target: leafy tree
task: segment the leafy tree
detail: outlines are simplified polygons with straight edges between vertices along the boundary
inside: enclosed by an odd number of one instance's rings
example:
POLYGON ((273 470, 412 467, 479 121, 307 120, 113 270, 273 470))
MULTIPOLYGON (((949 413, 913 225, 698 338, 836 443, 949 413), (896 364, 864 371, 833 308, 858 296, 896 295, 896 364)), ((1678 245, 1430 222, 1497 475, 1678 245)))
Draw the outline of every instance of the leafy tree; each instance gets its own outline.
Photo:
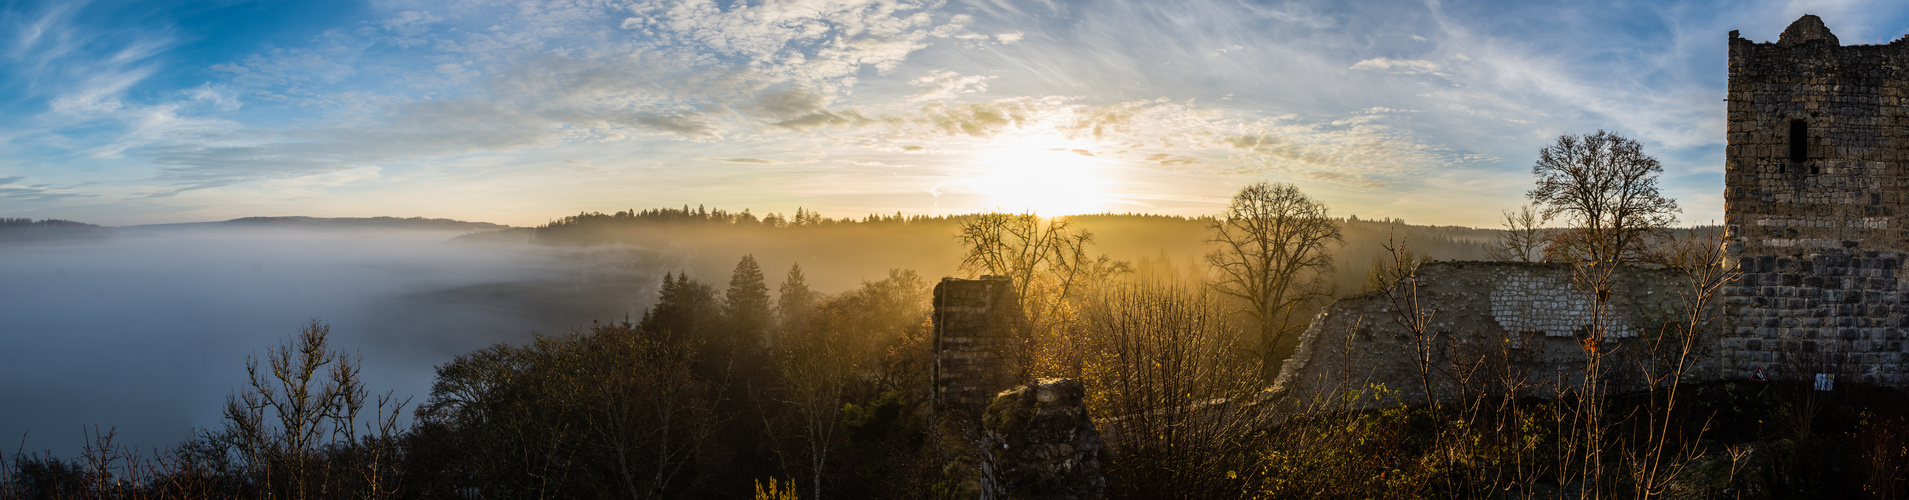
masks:
POLYGON ((1580 136, 1564 135, 1551 145, 1542 148, 1533 170, 1537 186, 1526 195, 1537 205, 1542 206, 1543 217, 1563 216, 1570 226, 1547 251, 1555 260, 1601 262, 1637 261, 1645 255, 1645 239, 1675 223, 1676 203, 1660 194, 1657 181, 1663 170, 1657 159, 1643 153, 1641 145, 1633 140, 1600 130, 1594 134, 1580 136))
POLYGON ((1210 223, 1210 242, 1217 247, 1208 254, 1208 261, 1219 274, 1212 287, 1217 291, 1243 300, 1247 306, 1244 311, 1258 323, 1257 346, 1261 356, 1272 357, 1285 337, 1307 325, 1305 314, 1314 302, 1329 296, 1331 287, 1325 277, 1333 268, 1329 245, 1343 240, 1338 223, 1328 217, 1328 208, 1289 184, 1259 182, 1244 187, 1234 196, 1225 212, 1210 223))

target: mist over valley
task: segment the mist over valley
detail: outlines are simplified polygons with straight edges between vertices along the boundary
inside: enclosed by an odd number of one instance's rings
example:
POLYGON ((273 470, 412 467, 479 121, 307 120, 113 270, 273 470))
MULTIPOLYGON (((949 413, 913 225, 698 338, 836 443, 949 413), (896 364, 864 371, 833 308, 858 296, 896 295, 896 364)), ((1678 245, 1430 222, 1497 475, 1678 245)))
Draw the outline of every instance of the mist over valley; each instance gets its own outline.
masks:
MULTIPOLYGON (((119 440, 144 447, 173 445, 196 429, 217 427, 225 397, 245 385, 244 360, 278 345, 313 318, 331 323, 334 347, 363 358, 366 387, 421 403, 429 392, 435 367, 466 351, 638 317, 654 304, 663 273, 678 273, 721 286, 742 254, 754 255, 775 283, 791 265, 801 263, 811 286, 821 293, 840 293, 897 268, 915 271, 930 280, 959 275, 962 247, 954 237, 960 218, 870 216, 790 228, 724 221, 639 219, 623 213, 570 218, 540 229, 454 221, 392 218, 342 219, 275 217, 109 228, 70 222, 67 236, 43 231, 0 240, 0 371, 0 398, 15 410, 0 414, 0 435, 25 438, 25 450, 67 451, 83 443, 82 427, 119 428, 119 440)), ((1121 261, 1171 267, 1186 276, 1204 267, 1206 221, 1176 217, 1093 214, 1071 218, 1096 237, 1095 249, 1121 261)), ((1356 293, 1386 237, 1400 238, 1439 258, 1480 258, 1493 231, 1406 225, 1386 220, 1345 222, 1347 246, 1335 256, 1339 293, 1356 293)))

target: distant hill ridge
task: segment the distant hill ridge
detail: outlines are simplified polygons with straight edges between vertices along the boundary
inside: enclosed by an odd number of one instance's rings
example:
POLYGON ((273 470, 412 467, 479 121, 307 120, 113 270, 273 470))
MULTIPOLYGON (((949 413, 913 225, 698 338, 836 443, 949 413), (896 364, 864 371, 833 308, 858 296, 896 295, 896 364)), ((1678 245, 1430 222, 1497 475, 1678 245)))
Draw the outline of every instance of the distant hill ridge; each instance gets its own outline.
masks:
POLYGON ((449 219, 416 217, 404 218, 386 216, 363 218, 331 218, 300 216, 286 216, 272 217, 261 216, 233 219, 224 221, 123 226, 118 228, 123 231, 152 231, 156 232, 209 229, 279 228, 296 229, 390 229, 458 231, 470 232, 509 229, 511 226, 482 222, 472 222, 449 219))
POLYGON ((110 240, 118 234, 112 229, 92 224, 60 219, 45 219, 37 221, 29 218, 0 218, 0 244, 44 242, 82 242, 110 240))

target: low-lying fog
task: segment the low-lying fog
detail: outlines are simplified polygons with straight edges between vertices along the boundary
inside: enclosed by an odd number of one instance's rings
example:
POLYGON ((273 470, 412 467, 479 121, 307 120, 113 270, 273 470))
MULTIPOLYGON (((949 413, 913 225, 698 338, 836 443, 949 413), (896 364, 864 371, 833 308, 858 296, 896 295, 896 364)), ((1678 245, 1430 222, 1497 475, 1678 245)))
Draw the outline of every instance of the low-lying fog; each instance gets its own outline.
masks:
POLYGON ((82 427, 117 428, 119 442, 145 450, 172 445, 188 437, 195 427, 217 427, 225 395, 245 387, 245 359, 279 345, 313 318, 330 322, 333 348, 361 355, 367 389, 420 403, 427 399, 435 364, 500 341, 524 342, 534 332, 552 333, 588 326, 590 319, 612 320, 641 313, 659 279, 616 249, 564 250, 524 245, 451 242, 456 233, 393 230, 361 232, 250 229, 230 231, 198 230, 125 237, 98 244, 0 246, 0 382, 0 442, 5 452, 50 450, 60 457, 74 457, 83 443, 82 427))

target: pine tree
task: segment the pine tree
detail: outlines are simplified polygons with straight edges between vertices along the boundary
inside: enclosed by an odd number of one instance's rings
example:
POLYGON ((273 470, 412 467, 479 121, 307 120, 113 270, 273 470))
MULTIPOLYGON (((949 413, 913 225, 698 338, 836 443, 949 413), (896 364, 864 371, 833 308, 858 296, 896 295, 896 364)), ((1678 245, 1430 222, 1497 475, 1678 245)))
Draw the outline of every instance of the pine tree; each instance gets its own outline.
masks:
POLYGON ((736 334, 741 338, 755 340, 759 342, 763 339, 770 320, 770 308, 768 292, 763 274, 756 260, 750 255, 746 255, 741 258, 734 271, 724 299, 725 312, 736 334))
POLYGON ((656 305, 644 313, 638 327, 643 332, 678 339, 689 339, 704 335, 704 329, 710 326, 717 306, 715 292, 712 287, 689 278, 685 273, 671 274, 666 272, 656 305))
POLYGON ((809 289, 799 263, 794 263, 779 288, 780 295, 777 307, 782 324, 787 328, 800 322, 806 316, 814 301, 814 293, 809 289))

